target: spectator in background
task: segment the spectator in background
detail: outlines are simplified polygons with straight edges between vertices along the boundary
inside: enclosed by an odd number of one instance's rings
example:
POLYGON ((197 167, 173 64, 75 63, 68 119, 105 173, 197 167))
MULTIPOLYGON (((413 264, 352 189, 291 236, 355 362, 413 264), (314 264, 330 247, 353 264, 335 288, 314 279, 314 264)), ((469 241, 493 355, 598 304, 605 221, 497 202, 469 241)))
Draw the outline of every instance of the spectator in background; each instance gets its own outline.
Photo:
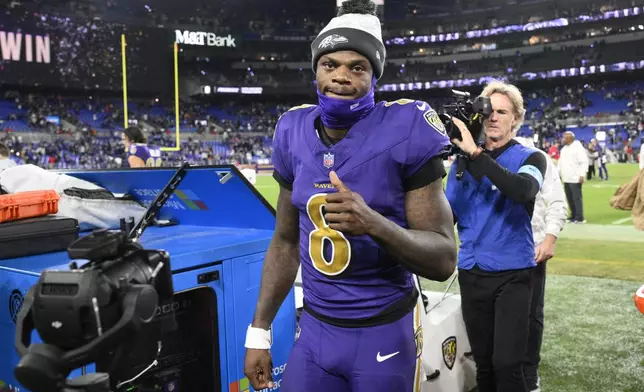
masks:
POLYGON ((4 144, 0 142, 0 171, 13 167, 17 165, 14 161, 10 159, 10 151, 8 147, 4 144))
POLYGON ((588 158, 588 163, 587 180, 591 181, 593 177, 596 176, 596 166, 595 166, 598 155, 594 145, 592 141, 586 147, 587 151, 586 151, 588 158))
POLYGON ((575 134, 570 131, 564 132, 564 146, 561 150, 558 166, 562 181, 564 182, 564 188, 568 204, 570 208, 570 214, 568 221, 572 223, 586 223, 584 216, 583 207, 582 188, 588 168, 588 158, 586 150, 579 140, 575 140, 575 134))
POLYGON ((605 154, 604 149, 597 141, 596 139, 592 139, 591 144, 594 148, 597 154, 597 162, 600 180, 605 181, 609 180, 608 171, 606 166, 607 158, 605 154))
POLYGON ((128 163, 130 168, 153 167, 161 167, 162 165, 161 153, 159 148, 147 145, 147 141, 140 128, 136 127, 128 127, 123 131, 122 140, 126 150, 128 163))
POLYGON ((551 146, 550 146, 548 150, 548 154, 555 164, 556 164, 559 159, 560 155, 560 153, 558 145, 556 142, 553 142, 551 146))

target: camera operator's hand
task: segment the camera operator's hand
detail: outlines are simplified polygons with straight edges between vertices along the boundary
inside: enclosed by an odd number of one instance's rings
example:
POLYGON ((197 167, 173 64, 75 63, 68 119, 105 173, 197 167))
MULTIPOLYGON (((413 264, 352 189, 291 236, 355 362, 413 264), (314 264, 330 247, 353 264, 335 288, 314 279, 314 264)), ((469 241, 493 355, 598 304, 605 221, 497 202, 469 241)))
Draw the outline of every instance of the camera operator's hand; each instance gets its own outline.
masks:
POLYGON ((244 371, 245 375, 249 380, 251 384, 256 391, 268 388, 272 388, 274 384, 272 377, 272 358, 269 350, 257 349, 247 349, 246 352, 244 371))
POLYGON ((452 139, 451 142, 461 149, 465 154, 470 155, 474 153, 478 148, 472 137, 471 133, 463 122, 455 117, 451 117, 452 123, 459 128, 461 134, 462 140, 452 139))

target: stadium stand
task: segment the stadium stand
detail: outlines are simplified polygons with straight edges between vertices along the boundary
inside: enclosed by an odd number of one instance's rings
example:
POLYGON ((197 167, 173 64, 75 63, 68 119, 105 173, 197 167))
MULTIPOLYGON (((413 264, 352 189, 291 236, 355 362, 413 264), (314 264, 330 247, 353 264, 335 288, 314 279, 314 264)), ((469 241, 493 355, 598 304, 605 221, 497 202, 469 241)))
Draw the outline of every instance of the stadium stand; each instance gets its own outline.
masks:
MULTIPOLYGON (((124 152, 117 147, 123 122, 122 105, 118 100, 97 102, 66 99, 48 100, 32 95, 26 100, 13 92, 6 94, 7 99, 0 101, 0 127, 4 132, 2 139, 12 147, 17 161, 27 163, 42 163, 57 168, 114 166, 115 162, 123 162, 124 152), (33 143, 19 143, 22 134, 28 134, 33 143), (50 104, 33 106, 28 102, 46 102, 50 104), (69 125, 64 132, 61 117, 69 125), (47 141, 37 141, 40 136, 47 137, 47 141), (35 153, 44 149, 47 155, 35 153), (84 159, 83 155, 96 158, 84 159)), ((607 145, 610 149, 621 150, 628 144, 637 150, 641 145, 644 126, 640 85, 631 86, 602 84, 595 86, 586 84, 556 87, 554 91, 534 91, 528 93, 526 124, 519 131, 520 136, 540 135, 541 147, 557 142, 565 130, 574 130, 581 141, 588 142, 599 131, 607 131, 607 145)), ((279 103, 268 103, 208 105, 202 104, 182 105, 181 129, 184 136, 182 152, 168 154, 166 164, 171 165, 186 159, 192 163, 223 163, 228 162, 266 164, 271 154, 270 137, 278 118, 290 105, 279 103)), ((172 147, 174 131, 172 109, 153 102, 129 102, 130 120, 146 125, 148 139, 152 144, 172 147)), ((295 106, 297 102, 293 101, 290 106, 295 106)), ((440 107, 438 100, 434 106, 440 107)))
MULTIPOLYGON (((166 154, 165 165, 174 165, 185 159, 195 163, 270 164, 270 136, 278 118, 289 107, 310 99, 314 75, 309 64, 309 42, 335 10, 318 4, 312 7, 290 0, 275 8, 258 2, 250 9, 224 0, 215 5, 198 0, 189 0, 181 8, 164 2, 152 6, 136 1, 111 0, 106 2, 93 1, 61 3, 42 1, 29 5, 13 2, 6 6, 3 18, 12 18, 12 25, 33 25, 69 38, 60 42, 56 60, 67 63, 67 68, 38 73, 5 61, 2 76, 0 110, 0 137, 12 146, 15 160, 53 167, 99 167, 123 164, 124 154, 117 145, 125 119, 122 99, 111 93, 120 89, 120 61, 118 36, 123 33, 128 39, 128 73, 132 91, 147 98, 132 97, 128 103, 128 124, 142 126, 151 143, 166 147, 175 145, 176 124, 168 66, 151 67, 155 59, 168 64, 169 55, 144 44, 155 38, 172 39, 172 30, 205 28, 217 34, 233 34, 240 43, 233 51, 222 49, 216 57, 193 46, 182 44, 179 71, 182 88, 179 118, 182 150, 166 154), (278 94, 279 100, 266 96, 221 95, 225 88, 240 89, 245 86, 278 94), (51 94, 37 89, 63 87, 51 94), (73 45, 65 44, 73 38, 79 40, 73 45)), ((477 86, 494 77, 519 83, 527 96, 527 120, 518 135, 536 137, 542 149, 558 143, 563 131, 572 129, 584 143, 605 131, 607 145, 620 161, 636 159, 643 138, 642 83, 637 81, 640 60, 644 58, 644 20, 642 8, 627 1, 602 2, 518 2, 512 7, 501 7, 497 1, 417 3, 409 2, 397 9, 395 0, 385 9, 384 28, 388 50, 388 63, 379 86, 379 99, 389 99, 397 94, 421 98, 440 108, 445 101, 438 92, 453 87, 477 93, 477 86), (582 73, 595 76, 610 71, 610 79, 579 80, 582 73), (565 76, 565 85, 555 81, 565 76)))

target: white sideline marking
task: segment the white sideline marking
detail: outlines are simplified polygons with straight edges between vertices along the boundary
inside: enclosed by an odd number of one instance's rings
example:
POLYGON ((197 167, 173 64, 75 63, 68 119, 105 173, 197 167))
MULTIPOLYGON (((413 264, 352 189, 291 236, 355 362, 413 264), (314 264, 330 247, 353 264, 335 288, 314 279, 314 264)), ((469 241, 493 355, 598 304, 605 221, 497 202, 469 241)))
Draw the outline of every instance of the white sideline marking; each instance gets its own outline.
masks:
POLYGON ((627 222, 632 221, 632 217, 629 217, 622 219, 612 222, 613 225, 620 225, 627 222))
POLYGON ((566 224, 565 228, 560 234, 560 238, 573 239, 602 241, 623 242, 644 242, 644 237, 641 232, 636 229, 631 225, 605 224, 602 225, 589 223, 584 225, 566 224))

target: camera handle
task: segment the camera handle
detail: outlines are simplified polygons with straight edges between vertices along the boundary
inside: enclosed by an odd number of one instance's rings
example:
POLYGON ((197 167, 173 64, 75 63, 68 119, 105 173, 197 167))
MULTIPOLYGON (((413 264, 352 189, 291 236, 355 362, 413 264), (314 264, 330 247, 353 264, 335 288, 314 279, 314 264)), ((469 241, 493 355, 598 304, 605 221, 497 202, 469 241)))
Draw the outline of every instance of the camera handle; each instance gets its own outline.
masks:
POLYGON ((85 375, 67 381, 62 391, 63 392, 111 392, 109 375, 106 373, 94 373, 85 375))
POLYGON ((463 179, 464 173, 467 168, 467 163, 469 159, 468 157, 461 153, 460 152, 457 156, 456 161, 456 168, 457 170, 456 175, 456 179, 459 181, 463 179))

